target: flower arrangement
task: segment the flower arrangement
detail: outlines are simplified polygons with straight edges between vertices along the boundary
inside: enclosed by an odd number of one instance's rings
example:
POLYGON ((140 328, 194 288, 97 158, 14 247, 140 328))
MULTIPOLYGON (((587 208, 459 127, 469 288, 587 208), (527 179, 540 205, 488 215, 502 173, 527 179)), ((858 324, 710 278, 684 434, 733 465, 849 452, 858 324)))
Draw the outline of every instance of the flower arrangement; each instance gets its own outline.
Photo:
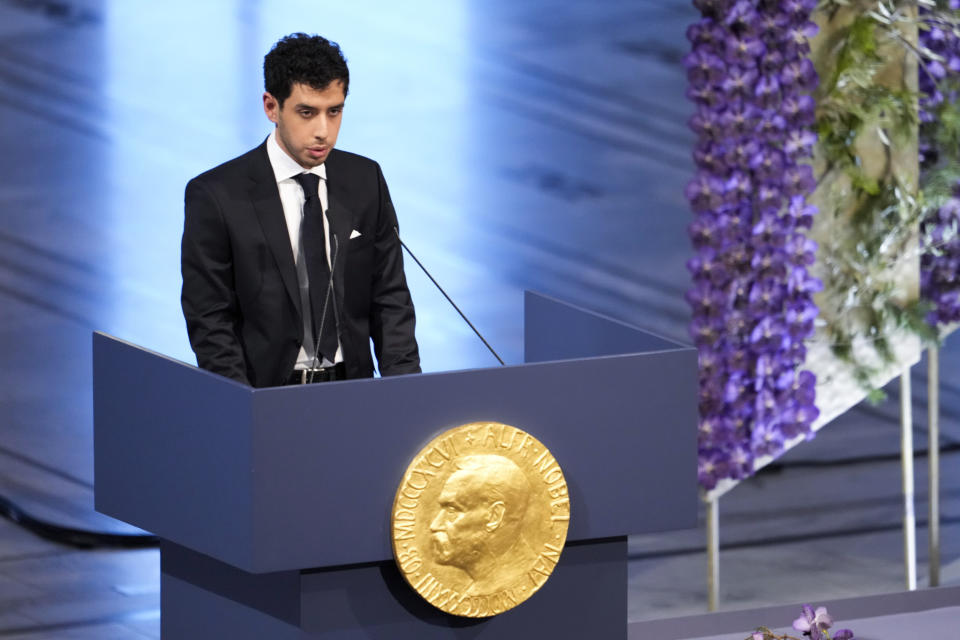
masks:
POLYGON ((836 358, 846 363, 871 400, 881 400, 885 394, 874 386, 879 367, 894 364, 891 336, 913 334, 930 343, 937 340, 936 324, 949 321, 960 289, 960 280, 949 270, 956 267, 956 208, 949 202, 957 193, 960 116, 955 104, 956 84, 950 90, 944 82, 960 61, 950 55, 952 39, 957 33, 957 0, 821 0, 818 10, 828 17, 845 13, 853 18, 837 31, 821 72, 831 78, 817 90, 817 128, 827 175, 842 175, 851 183, 847 197, 853 208, 848 230, 823 246, 817 260, 826 273, 824 297, 833 303, 821 307, 822 332, 836 358), (905 87, 890 86, 879 80, 889 58, 900 53, 919 66, 919 93, 905 87), (900 284, 889 275, 919 257, 921 264, 921 297, 906 298, 900 284), (915 144, 919 122, 919 153, 924 169, 919 182, 904 165, 898 165, 890 159, 915 144), (874 135, 883 145, 871 152, 883 160, 881 172, 872 174, 865 169, 868 160, 858 143, 867 135, 874 135), (857 341, 868 348, 871 358, 853 348, 857 341))
POLYGON ((831 230, 818 255, 818 270, 825 283, 820 306, 822 327, 817 336, 874 402, 885 397, 876 386, 886 381, 882 371, 898 364, 894 345, 914 333, 929 338, 933 332, 925 321, 926 307, 909 285, 918 263, 917 235, 924 212, 919 194, 915 150, 918 120, 916 91, 911 90, 910 65, 916 63, 916 0, 820 0, 821 20, 830 25, 831 35, 817 55, 818 68, 827 79, 816 91, 819 153, 823 167, 819 177, 818 196, 825 215, 844 219, 844 226, 831 230))
POLYGON ((829 630, 833 624, 833 620, 825 607, 819 607, 815 609, 809 605, 803 605, 801 615, 793 623, 793 629, 802 632, 804 639, 788 634, 777 634, 766 627, 760 627, 745 640, 854 640, 853 632, 848 629, 838 629, 831 634, 829 630))
POLYGON ((889 337, 902 330, 928 340, 937 340, 936 326, 960 321, 960 110, 955 102, 960 91, 960 0, 693 0, 702 17, 686 32, 693 48, 684 60, 689 83, 688 96, 697 106, 689 125, 698 136, 693 156, 698 170, 685 191, 695 216, 689 230, 695 254, 687 265, 694 283, 685 296, 694 313, 690 329, 700 360, 699 482, 708 492, 724 479, 739 480, 752 474, 756 458, 777 455, 794 437, 810 436, 817 416, 814 373, 802 369, 815 320, 834 357, 848 365, 854 379, 877 401, 884 396, 874 386, 878 365, 895 362, 889 337), (806 200, 817 186, 810 160, 816 142, 823 179, 844 180, 847 201, 820 201, 832 218, 845 206, 851 212, 843 233, 828 237, 820 247, 807 236, 818 210, 806 200), (878 82, 891 45, 920 62, 920 93, 878 82), (809 57, 809 39, 818 32, 810 17, 815 8, 828 23, 840 12, 852 16, 831 32, 828 51, 816 69, 809 57), (904 299, 900 284, 887 275, 921 254, 921 299, 904 299), (920 122, 921 186, 890 161, 890 156, 915 141, 920 122), (867 135, 876 136, 888 158, 880 175, 867 173, 860 141, 867 135), (860 339, 876 356, 866 361, 852 346, 860 339), (811 276, 815 255, 823 281, 811 276), (824 307, 814 303, 814 294, 821 290, 824 307), (919 42, 909 34, 919 28, 919 42))
POLYGON ((809 40, 818 30, 809 17, 817 0, 693 0, 703 17, 686 32, 693 49, 684 59, 689 82, 688 96, 697 106, 689 125, 698 134, 694 157, 698 170, 685 192, 696 217, 689 229, 696 255, 687 263, 694 282, 686 297, 693 310, 691 333, 699 352, 700 370, 699 481, 707 491, 723 478, 739 479, 752 475, 754 458, 779 453, 788 439, 809 434, 818 412, 814 402, 815 376, 799 369, 806 355, 804 340, 811 335, 817 311, 812 295, 822 286, 809 272, 817 245, 805 235, 817 211, 805 201, 815 185, 810 159, 814 142, 814 102, 810 94, 819 81, 809 57, 809 40))
POLYGON ((924 54, 919 76, 920 102, 920 141, 919 150, 921 170, 929 183, 939 186, 944 193, 930 194, 931 205, 922 226, 925 252, 921 255, 921 294, 932 305, 926 320, 932 325, 946 325, 960 322, 960 210, 960 182, 957 178, 956 163, 960 158, 960 111, 956 102, 960 91, 960 34, 957 23, 957 13, 960 9, 960 0, 939 3, 940 13, 921 6, 922 27, 919 33, 920 51, 924 54))

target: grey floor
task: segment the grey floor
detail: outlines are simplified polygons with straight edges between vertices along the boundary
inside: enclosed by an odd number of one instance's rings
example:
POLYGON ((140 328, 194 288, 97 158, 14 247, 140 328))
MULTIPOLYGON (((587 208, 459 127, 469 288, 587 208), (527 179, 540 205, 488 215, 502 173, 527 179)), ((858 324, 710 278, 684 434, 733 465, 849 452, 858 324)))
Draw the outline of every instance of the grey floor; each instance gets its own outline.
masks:
MULTIPOLYGON (((682 192, 692 170, 681 58, 688 47, 682 34, 696 13, 686 0, 530 1, 355 3, 292 1, 0 0, 0 314, 0 492, 41 517, 74 526, 124 532, 124 526, 92 512, 90 332, 98 329, 191 362, 178 303, 182 186, 192 176, 259 143, 269 130, 259 107, 261 55, 281 35, 294 31, 320 32, 340 41, 351 63, 351 90, 339 146, 380 160, 398 210, 405 238, 509 362, 520 362, 521 290, 535 289, 685 341, 689 213, 682 192)), ((722 605, 732 608, 901 590, 903 584, 896 388, 885 405, 857 408, 721 501, 722 605)), ((44 541, 0 519, 0 638, 113 638, 159 637, 158 557, 156 551, 80 551, 44 541)), ((629 600, 631 620, 704 611, 706 569, 701 529, 632 539, 629 600)), ((427 370, 493 366, 493 360, 421 275, 407 268, 419 317, 418 333, 427 370)), ((943 456, 943 584, 960 584, 960 467, 953 451, 943 456)), ((952 338, 942 353, 943 444, 960 443, 960 338, 952 338)), ((913 371, 918 449, 924 448, 925 368, 913 371)), ((918 516, 926 519, 926 464, 917 458, 918 516)), ((921 585, 926 584, 926 527, 918 528, 921 585)))

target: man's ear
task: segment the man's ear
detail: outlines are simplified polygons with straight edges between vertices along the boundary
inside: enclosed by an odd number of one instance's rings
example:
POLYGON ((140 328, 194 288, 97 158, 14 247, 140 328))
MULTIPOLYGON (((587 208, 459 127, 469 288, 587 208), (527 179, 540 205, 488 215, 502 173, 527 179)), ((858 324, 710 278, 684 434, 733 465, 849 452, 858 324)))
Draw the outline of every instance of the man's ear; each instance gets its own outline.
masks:
POLYGON ((264 92, 262 98, 264 111, 270 121, 276 124, 279 122, 280 104, 274 96, 268 92, 264 92))
POLYGON ((501 501, 496 501, 490 507, 488 517, 485 527, 488 532, 492 532, 499 528, 503 521, 505 513, 505 504, 501 501))

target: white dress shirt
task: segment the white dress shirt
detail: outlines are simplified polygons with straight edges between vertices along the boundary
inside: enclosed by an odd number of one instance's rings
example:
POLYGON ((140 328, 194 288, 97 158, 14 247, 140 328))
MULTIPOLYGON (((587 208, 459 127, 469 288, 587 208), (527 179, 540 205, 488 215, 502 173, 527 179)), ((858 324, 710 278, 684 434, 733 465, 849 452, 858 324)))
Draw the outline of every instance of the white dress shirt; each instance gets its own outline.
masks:
MULTIPOLYGON (((325 165, 322 164, 309 170, 305 170, 282 149, 276 139, 277 134, 275 129, 267 141, 267 152, 277 183, 295 262, 300 257, 300 231, 305 200, 302 188, 294 179, 296 175, 310 172, 320 177, 318 193, 324 213, 323 221, 328 267, 331 266, 329 223, 327 217, 328 201, 325 165)), ((309 368, 313 366, 327 367, 343 361, 342 348, 339 342, 333 364, 325 358, 321 363, 313 364, 313 354, 308 354, 302 345, 294 369, 309 368)), ((305 342, 312 343, 310 336, 305 336, 305 342)))

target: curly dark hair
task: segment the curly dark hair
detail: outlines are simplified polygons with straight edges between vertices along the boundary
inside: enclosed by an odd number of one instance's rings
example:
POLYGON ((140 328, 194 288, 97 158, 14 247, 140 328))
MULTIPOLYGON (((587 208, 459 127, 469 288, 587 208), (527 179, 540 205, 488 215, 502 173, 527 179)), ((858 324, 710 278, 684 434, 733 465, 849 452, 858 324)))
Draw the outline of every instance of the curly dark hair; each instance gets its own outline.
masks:
POLYGON ((317 35, 308 35, 304 33, 294 33, 280 39, 264 57, 264 82, 265 90, 276 98, 281 108, 291 93, 293 84, 301 83, 322 91, 332 82, 338 80, 343 83, 344 96, 347 92, 349 83, 349 73, 346 60, 338 44, 317 35))

